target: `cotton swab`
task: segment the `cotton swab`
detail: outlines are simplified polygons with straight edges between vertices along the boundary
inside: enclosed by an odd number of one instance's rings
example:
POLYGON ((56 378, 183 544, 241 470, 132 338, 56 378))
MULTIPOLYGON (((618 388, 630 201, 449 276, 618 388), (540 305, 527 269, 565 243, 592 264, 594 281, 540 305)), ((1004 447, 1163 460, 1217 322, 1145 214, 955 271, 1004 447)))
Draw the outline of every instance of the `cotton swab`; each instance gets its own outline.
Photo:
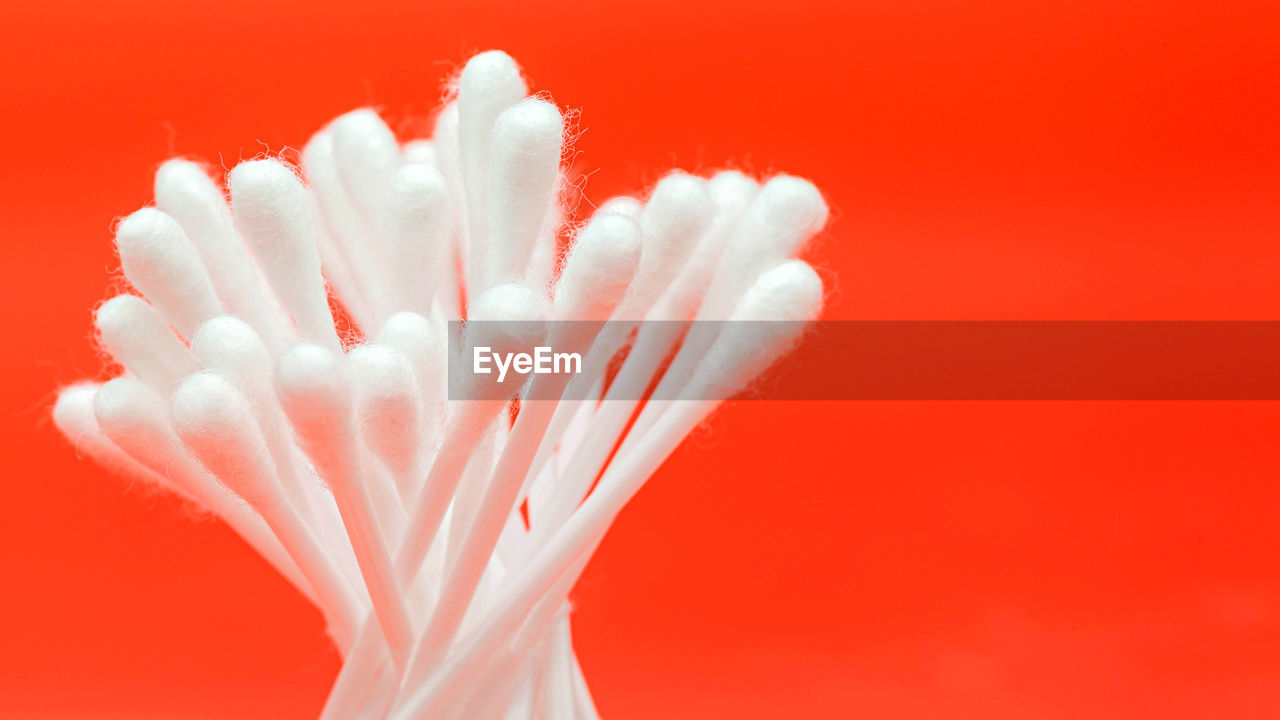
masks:
POLYGON ((201 325, 192 341, 191 349, 203 367, 217 371, 241 393, 250 403, 273 461, 281 487, 292 504, 320 536, 348 580, 358 578, 354 555, 341 532, 342 524, 336 508, 306 468, 300 452, 292 441, 287 419, 275 398, 271 355, 263 340, 248 324, 232 316, 219 316, 201 325))
POLYGON ((158 391, 166 394, 185 376, 197 370, 196 362, 187 346, 174 333, 154 308, 141 298, 131 295, 119 295, 102 304, 95 314, 95 321, 101 341, 113 357, 129 372, 158 391))
POLYGON ((403 502, 410 502, 416 494, 420 455, 419 443, 422 436, 422 424, 419 387, 409 359, 399 352, 387 346, 369 344, 352 349, 348 356, 357 413, 366 444, 391 472, 403 502))
POLYGON ((553 104, 530 97, 510 107, 498 116, 491 131, 488 188, 487 286, 522 280, 530 264, 538 234, 554 193, 559 170, 564 119, 553 104))
MULTIPOLYGON (((369 226, 375 227, 382 214, 393 178, 402 163, 400 148, 393 133, 377 113, 370 109, 361 109, 344 114, 331 124, 334 158, 344 188, 369 226)), ((366 240, 383 261, 387 260, 384 248, 377 247, 381 239, 376 234, 366 240)))
POLYGON ((449 297, 455 285, 453 268, 452 239, 453 208, 444 176, 435 167, 422 163, 407 163, 397 171, 388 190, 388 253, 390 261, 391 290, 398 308, 412 311, 424 316, 430 314, 433 301, 455 305, 457 297, 449 297))
POLYGON ((340 346, 326 297, 313 221, 311 202, 306 190, 293 172, 275 160, 257 160, 239 164, 227 175, 236 226, 252 248, 272 287, 292 317, 300 337, 337 350, 340 346))
POLYGON ((420 443, 423 453, 434 451, 439 440, 447 379, 447 350, 443 328, 420 315, 410 312, 399 312, 389 318, 375 338, 377 343, 396 349, 408 358, 413 367, 421 398, 422 437, 420 443))
POLYGON ((375 613, 396 664, 401 667, 408 663, 414 633, 405 600, 393 573, 388 547, 378 526, 372 500, 363 481, 367 468, 362 466, 350 389, 344 370, 335 354, 318 345, 298 344, 281 356, 276 372, 277 391, 287 414, 308 455, 334 494, 373 603, 375 613))
POLYGON ((208 318, 221 314, 222 310, 207 271, 198 253, 176 220, 154 208, 144 208, 125 218, 116 229, 116 245, 126 277, 157 309, 164 318, 183 338, 190 338, 199 324, 208 318))
POLYGON ((315 197, 316 223, 324 268, 330 280, 340 290, 344 303, 363 327, 376 327, 381 318, 390 311, 390 300, 378 267, 378 254, 365 252, 364 243, 378 229, 368 225, 348 195, 334 158, 332 131, 327 128, 315 134, 302 150, 302 165, 308 179, 309 187, 315 197))
POLYGON ((325 608, 332 612, 344 645, 354 638, 355 628, 364 611, 364 602, 348 586, 305 521, 276 482, 271 457, 247 401, 233 386, 215 372, 202 372, 191 376, 178 387, 172 398, 173 421, 178 434, 206 468, 259 512, 295 560, 325 608))
MULTIPOLYGON (((194 505, 194 500, 177 489, 167 478, 156 473, 124 452, 103 434, 94 415, 93 404, 100 385, 94 382, 82 382, 63 388, 60 392, 54 407, 52 415, 55 425, 72 443, 78 453, 82 452, 101 465, 125 477, 141 478, 154 486, 178 495, 194 505)), ((202 512, 206 509, 195 506, 202 512)))
POLYGON ((466 287, 472 295, 486 289, 485 274, 480 266, 488 256, 488 189, 492 128, 503 111, 523 99, 527 91, 525 83, 515 62, 505 53, 496 50, 481 53, 471 58, 463 68, 458 81, 457 103, 458 111, 457 131, 460 149, 459 160, 469 223, 467 234, 468 254, 472 261, 469 265, 466 287))
POLYGON ((166 402, 163 397, 138 380, 126 377, 111 380, 98 388, 93 400, 94 416, 105 437, 134 459, 156 474, 167 479, 184 495, 221 518, 307 597, 319 606, 316 593, 293 560, 257 513, 224 488, 189 455, 169 424, 166 402))

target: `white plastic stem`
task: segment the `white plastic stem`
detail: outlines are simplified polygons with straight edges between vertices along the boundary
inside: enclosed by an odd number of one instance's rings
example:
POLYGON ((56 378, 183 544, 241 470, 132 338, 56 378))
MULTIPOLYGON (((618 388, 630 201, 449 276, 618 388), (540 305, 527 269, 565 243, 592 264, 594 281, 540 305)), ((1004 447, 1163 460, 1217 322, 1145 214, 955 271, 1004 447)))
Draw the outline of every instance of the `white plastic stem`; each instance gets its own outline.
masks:
POLYGON ((284 354, 277 372, 277 388, 293 427, 321 477, 332 490, 375 609, 375 613, 398 668, 407 664, 414 634, 404 596, 396 580, 387 546, 380 531, 368 484, 378 481, 371 477, 361 453, 349 386, 337 358, 320 346, 299 344, 284 354))
POLYGON ((448 658, 427 682, 417 687, 393 715, 393 720, 408 720, 419 717, 431 717, 443 709, 447 694, 442 691, 474 674, 478 665, 519 628, 533 609, 554 586, 573 585, 563 578, 581 555, 591 551, 617 513, 678 445, 719 403, 709 401, 680 401, 638 446, 635 452, 619 459, 608 471, 597 489, 529 565, 522 569, 476 626, 476 631, 458 643, 459 650, 448 658))

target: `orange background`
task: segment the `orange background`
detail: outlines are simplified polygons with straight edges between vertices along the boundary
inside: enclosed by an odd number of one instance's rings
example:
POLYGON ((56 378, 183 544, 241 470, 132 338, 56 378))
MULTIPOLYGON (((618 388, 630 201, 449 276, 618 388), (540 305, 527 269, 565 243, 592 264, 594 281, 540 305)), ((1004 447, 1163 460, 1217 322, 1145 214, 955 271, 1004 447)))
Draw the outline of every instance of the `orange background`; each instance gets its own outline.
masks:
MULTIPOLYGON (((324 121, 357 105, 376 104, 406 134, 423 127, 445 77, 475 49, 504 48, 561 104, 582 109, 578 170, 590 201, 646 186, 668 167, 784 170, 813 178, 828 195, 836 218, 812 255, 832 281, 831 319, 1280 319, 1280 41, 1280 9, 1272 2, 761 2, 754 0, 624 3, 324 1, 297 8, 271 2, 21 2, 0 10, 1 295, 10 349, 1 355, 0 717, 313 718, 338 667, 315 612, 222 526, 191 522, 178 507, 77 460, 46 418, 54 387, 99 372, 89 310, 112 282, 111 220, 149 202, 152 169, 173 152, 223 163, 302 144, 324 121)), ((1274 403, 870 403, 738 403, 685 446, 622 516, 576 591, 575 643, 605 718, 1272 718, 1280 716, 1280 408, 1274 403)))

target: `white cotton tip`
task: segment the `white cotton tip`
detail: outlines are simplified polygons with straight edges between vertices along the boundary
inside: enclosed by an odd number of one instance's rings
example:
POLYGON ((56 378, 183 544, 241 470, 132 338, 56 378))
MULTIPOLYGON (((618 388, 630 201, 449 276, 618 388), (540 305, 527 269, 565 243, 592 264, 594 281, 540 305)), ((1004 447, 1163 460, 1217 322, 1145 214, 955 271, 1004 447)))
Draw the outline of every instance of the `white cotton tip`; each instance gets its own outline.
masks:
POLYGON ((521 283, 506 283, 487 290, 474 300, 470 308, 469 320, 492 322, 544 322, 549 316, 549 304, 542 294, 521 283))
POLYGON ((468 289, 473 295, 483 282, 482 267, 487 258, 488 178, 491 133, 498 116, 509 107, 522 100, 528 91, 514 59, 500 51, 487 51, 472 57, 463 68, 458 81, 458 132, 461 174, 465 190, 465 202, 467 210, 469 246, 468 289))
POLYGON ((126 277, 157 308, 168 323, 184 338, 189 338, 199 324, 210 317, 221 313, 221 307, 209 276, 199 254, 176 220, 161 211, 151 208, 145 208, 130 215, 121 222, 116 231, 116 245, 126 277))
POLYGON ((429 432, 436 423, 442 407, 447 379, 447 345, 441 326, 416 313, 410 312, 399 312, 389 318, 377 335, 375 340, 378 344, 393 348, 408 358, 414 369, 416 381, 421 397, 423 412, 422 420, 429 432))
POLYGON ((125 369, 157 390, 167 393, 184 377, 198 369, 193 355, 155 309, 143 299, 133 295, 121 295, 104 302, 95 312, 95 323, 104 346, 125 369))
POLYGON ((642 255, 642 237, 639 225, 625 214, 597 213, 579 234, 570 250, 555 290, 553 318, 559 321, 570 320, 607 321, 623 299, 634 277, 642 255))
POLYGON ((361 470, 358 466, 357 435, 351 386, 343 356, 320 345, 301 343, 290 348, 279 360, 276 370, 276 391, 301 447, 314 464, 322 479, 336 492, 351 490, 361 479, 361 470))
POLYGON ((707 181, 707 189, 720 214, 741 215, 760 191, 760 184, 750 177, 736 170, 719 171, 707 181))
POLYGON ((263 341, 251 326, 236 317, 224 315, 209 320, 198 328, 191 345, 192 352, 204 367, 215 370, 232 380, 235 385, 256 397, 264 397, 271 388, 271 356, 263 341))
POLYGON ((236 523, 235 511, 226 504, 227 498, 209 476, 187 452, 172 427, 169 416, 169 404, 165 397, 137 379, 125 376, 111 380, 101 386, 94 397, 94 416, 103 434, 130 458, 166 480, 178 491, 194 500, 206 509, 224 517, 239 531, 246 531, 246 526, 236 523))
POLYGON ((355 398, 356 413, 368 446, 399 476, 413 469, 422 435, 422 421, 419 390, 411 362, 404 354, 387 346, 370 344, 352 348, 347 357, 355 398))
POLYGON ((420 362, 435 362, 444 360, 444 339, 431 321, 419 314, 405 311, 397 313, 388 319, 376 336, 376 343, 396 349, 407 357, 416 365, 420 362))
POLYGON ((163 487, 167 487, 167 483, 160 477, 132 458, 107 438, 100 429, 94 413, 95 398, 100 384, 85 381, 62 389, 53 409, 53 421, 60 431, 73 445, 80 454, 85 455, 112 471, 127 477, 144 478, 163 487))
POLYGON ((139 380, 129 377, 121 377, 109 381, 100 387, 94 398, 94 414, 99 426, 108 437, 122 442, 122 448, 132 455, 137 449, 148 449, 147 458, 161 457, 167 451, 168 409, 162 396, 139 380))
POLYGON ((437 162, 436 150, 434 144, 431 140, 421 139, 409 141, 403 145, 401 153, 405 163, 425 164, 435 166, 437 162))
POLYGON ((300 343, 290 348, 279 360, 275 374, 277 391, 288 415, 296 424, 298 420, 321 422, 346 413, 351 406, 351 388, 340 355, 322 346, 309 343, 300 343))
POLYGON ((283 331, 277 301, 272 297, 255 265, 250 251, 235 231, 228 205, 222 191, 201 166, 187 160, 173 159, 162 164, 155 175, 154 188, 157 207, 177 220, 203 260, 219 299, 228 311, 245 318, 267 337, 274 337, 283 331))
POLYGON ((767 182, 748 210, 741 230, 743 243, 776 248, 783 258, 792 256, 803 249, 803 244, 825 225, 828 215, 828 208, 821 194, 810 181, 787 175, 777 175, 767 182))
POLYGON ((94 399, 100 386, 97 382, 82 382, 62 389, 55 403, 52 415, 55 424, 63 434, 74 442, 80 437, 86 435, 97 435, 100 431, 93 410, 94 399))
POLYGON ((640 217, 640 221, 645 243, 633 287, 636 300, 644 303, 646 308, 680 271, 715 217, 715 206, 703 181, 689 174, 677 171, 666 176, 656 185, 640 217))
POLYGON ((275 481, 274 469, 266 444, 249 403, 242 394, 218 373, 206 371, 194 374, 181 383, 171 396, 171 417, 176 432, 186 446, 209 471, 234 492, 257 509, 283 501, 283 496, 275 481))
POLYGON ((445 179, 441 172, 430 165, 411 163, 403 166, 395 174, 389 190, 387 243, 390 260, 391 286, 394 300, 399 310, 409 310, 422 314, 429 312, 432 299, 438 295, 454 294, 451 245, 452 240, 453 207, 445 179))
POLYGON ((487 281, 490 286, 523 278, 528 268, 538 234, 554 194, 558 177, 563 131, 563 118, 554 104, 528 97, 502 112, 492 128, 488 192, 489 204, 487 281))
POLYGON ((527 88, 516 62, 507 53, 497 50, 491 50, 474 55, 465 65, 458 79, 458 99, 461 125, 470 125, 472 121, 487 118, 483 128, 472 128, 464 131, 462 140, 464 147, 469 143, 466 134, 476 131, 482 131, 484 136, 488 136, 488 129, 503 110, 522 99, 527 94, 527 88))
POLYGON ((400 148, 392 131, 375 111, 366 108, 348 112, 331 123, 334 157, 345 188, 352 199, 367 218, 375 222, 381 217, 385 195, 401 162, 400 148))
POLYGON ((492 348, 492 352, 499 354, 529 352, 546 336, 546 322, 550 315, 550 306, 543 295, 522 284, 509 283, 494 287, 484 292, 475 300, 470 309, 467 342, 468 346, 486 346, 492 348))
POLYGON ((702 359, 684 392, 686 397, 723 399, 740 390, 792 348, 801 336, 808 322, 816 318, 821 311, 823 299, 823 283, 815 271, 803 261, 788 260, 761 274, 742 296, 722 329, 702 359))
POLYGON ((257 258, 272 287, 292 317, 302 338, 336 348, 340 346, 327 300, 321 269, 310 196, 296 175, 279 161, 267 159, 244 162, 235 167, 228 175, 235 223, 257 258))
POLYGON ((805 262, 798 260, 788 260, 761 274, 743 296, 729 317, 729 322, 806 322, 815 319, 821 310, 823 298, 823 284, 816 272, 805 262))
POLYGON ((593 215, 608 214, 616 214, 623 215, 636 220, 640 218, 644 205, 640 200, 629 196, 617 196, 607 200, 599 206, 593 215))

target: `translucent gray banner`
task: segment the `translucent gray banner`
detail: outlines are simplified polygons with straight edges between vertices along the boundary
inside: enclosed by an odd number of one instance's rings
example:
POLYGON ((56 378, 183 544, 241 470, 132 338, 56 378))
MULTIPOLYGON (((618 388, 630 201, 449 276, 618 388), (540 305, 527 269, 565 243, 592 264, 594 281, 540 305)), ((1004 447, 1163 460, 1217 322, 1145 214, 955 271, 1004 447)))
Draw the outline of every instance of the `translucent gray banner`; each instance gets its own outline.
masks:
POLYGON ((808 324, 701 322, 612 323, 567 322, 542 324, 450 323, 449 398, 502 400, 518 392, 524 401, 604 399, 797 400, 1280 400, 1280 321, 1181 322, 987 322, 817 322, 808 324), (740 363, 751 363, 753 354, 767 355, 766 338, 801 336, 784 357, 747 385, 731 380, 740 363), (726 357, 724 347, 743 348, 742 339, 760 338, 760 346, 726 357))

